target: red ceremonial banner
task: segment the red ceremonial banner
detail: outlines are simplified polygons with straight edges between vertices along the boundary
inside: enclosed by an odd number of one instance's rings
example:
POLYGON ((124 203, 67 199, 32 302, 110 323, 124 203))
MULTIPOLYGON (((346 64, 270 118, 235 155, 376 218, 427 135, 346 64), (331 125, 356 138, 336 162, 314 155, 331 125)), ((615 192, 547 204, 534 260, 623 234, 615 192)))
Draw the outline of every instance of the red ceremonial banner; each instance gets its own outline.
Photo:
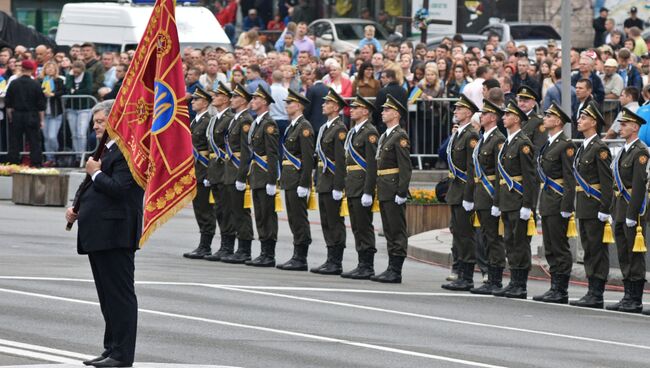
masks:
POLYGON ((137 48, 109 117, 107 129, 125 157, 135 180, 145 190, 143 228, 140 244, 142 246, 154 230, 165 222, 192 200, 196 192, 196 181, 187 101, 185 97, 185 85, 180 55, 180 48, 175 18, 175 0, 157 0, 145 32, 137 48))

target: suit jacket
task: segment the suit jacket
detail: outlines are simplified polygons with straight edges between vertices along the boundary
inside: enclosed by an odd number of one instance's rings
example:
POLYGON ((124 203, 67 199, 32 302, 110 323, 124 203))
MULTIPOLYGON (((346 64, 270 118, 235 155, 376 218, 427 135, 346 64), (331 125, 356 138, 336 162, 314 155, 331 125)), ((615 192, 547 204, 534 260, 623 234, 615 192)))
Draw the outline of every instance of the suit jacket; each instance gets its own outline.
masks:
MULTIPOLYGON (((637 140, 627 151, 622 150, 618 162, 618 168, 622 184, 631 195, 629 204, 625 199, 620 192, 616 194, 612 206, 613 206, 612 217, 615 222, 625 222, 626 217, 632 220, 638 221, 641 207, 643 201, 647 196, 647 174, 646 167, 648 159, 648 148, 641 140, 637 140)), ((614 177, 615 182, 617 177, 614 177)))
POLYGON ((543 119, 540 115, 530 112, 528 121, 522 123, 522 130, 532 143, 534 150, 534 157, 537 157, 542 146, 546 143, 548 139, 548 135, 543 125, 543 119))
POLYGON ((251 127, 252 132, 249 132, 249 148, 251 152, 251 162, 249 180, 252 189, 258 189, 265 188, 267 184, 276 185, 278 180, 279 162, 279 134, 278 127, 275 121, 271 117, 267 111, 256 125, 254 123, 251 127), (255 162, 254 155, 262 157, 266 162, 267 168, 263 167, 255 162))
POLYGON ((77 250, 79 254, 83 254, 112 249, 123 248, 137 250, 141 235, 143 211, 143 191, 134 180, 127 163, 116 143, 110 147, 106 149, 101 159, 101 171, 80 198, 80 206, 78 216, 78 227, 77 250))
POLYGON ((227 140, 234 157, 228 157, 225 168, 224 184, 229 185, 234 185, 235 181, 239 181, 245 183, 247 179, 249 170, 250 154, 247 138, 253 119, 248 110, 244 110, 237 118, 233 118, 232 123, 228 124, 227 131, 223 134, 227 134, 227 140), (240 161, 237 164, 235 160, 240 161))
MULTIPOLYGON (((346 195, 350 198, 360 197, 364 194, 375 195, 377 176, 377 167, 376 156, 378 140, 378 132, 374 125, 368 120, 360 127, 359 131, 352 136, 354 131, 352 128, 348 133, 347 143, 351 139, 350 145, 356 154, 365 160, 367 166, 365 170, 349 170, 347 172, 345 187, 346 191, 346 195)), ((346 147, 346 166, 349 169, 351 165, 358 165, 352 155, 349 147, 346 147)))
POLYGON ((327 119, 325 115, 322 112, 322 106, 324 102, 323 98, 328 94, 328 88, 324 83, 318 82, 306 90, 306 98, 309 99, 310 103, 304 110, 304 116, 311 124, 314 131, 318 132, 321 126, 326 123, 327 119))
POLYGON ((597 219, 597 212, 610 213, 612 200, 613 186, 613 178, 611 170, 612 157, 608 147, 597 134, 588 144, 586 148, 582 145, 578 148, 575 158, 575 167, 577 171, 586 182, 593 186, 598 185, 602 196, 600 200, 594 197, 590 197, 583 191, 578 191, 576 195, 576 218, 581 219, 597 219))
MULTIPOLYGON (((217 121, 217 114, 211 118, 206 133, 206 137, 213 140, 218 150, 221 150, 221 155, 225 155, 226 150, 225 143, 225 133, 229 124, 232 120, 234 115, 228 107, 217 121)), ((215 150, 210 143, 210 159, 208 167, 207 178, 211 184, 220 184, 224 183, 225 167, 225 159, 219 157, 219 152, 215 152, 215 150)))
POLYGON ((288 126, 285 132, 284 143, 284 147, 286 151, 297 158, 301 162, 300 169, 289 162, 286 158, 282 157, 282 164, 281 185, 286 190, 294 190, 299 186, 307 188, 311 188, 312 180, 312 173, 314 166, 314 149, 315 141, 314 132, 309 122, 303 116, 299 117, 294 126, 288 126))
POLYGON ((334 190, 343 191, 345 187, 346 166, 345 161, 345 151, 344 144, 347 134, 347 130, 341 118, 337 117, 328 128, 324 129, 321 139, 320 146, 328 160, 333 161, 335 168, 334 172, 328 169, 323 172, 323 167, 325 163, 321 161, 317 151, 316 156, 320 161, 316 171, 316 191, 319 193, 326 193, 334 190))
POLYGON ((471 169, 472 155, 474 149, 477 143, 479 138, 478 134, 471 125, 467 125, 460 133, 455 135, 449 143, 452 144, 451 151, 451 159, 457 169, 466 173, 468 182, 464 182, 459 176, 454 177, 450 182, 448 191, 446 197, 446 202, 451 205, 460 205, 463 200, 471 201, 473 194, 473 187, 467 184, 474 182, 474 174, 471 169))
POLYGON ((399 126, 394 129, 387 136, 385 132, 379 139, 377 158, 377 164, 378 174, 381 170, 392 169, 399 169, 398 173, 386 175, 378 175, 377 181, 377 193, 379 201, 393 201, 396 195, 403 197, 407 197, 412 171, 410 156, 410 144, 408 134, 404 129, 399 126))
POLYGON ((522 193, 508 187, 499 171, 497 169, 497 179, 499 179, 499 187, 495 199, 495 204, 502 212, 515 211, 519 211, 522 207, 534 209, 537 200, 538 188, 539 188, 533 153, 532 143, 524 133, 520 131, 513 137, 509 144, 506 140, 499 154, 500 159, 504 169, 509 176, 514 178, 522 185, 523 189, 522 193))
MULTIPOLYGON (((202 155, 208 157, 209 155, 209 143, 206 134, 207 128, 211 118, 208 112, 206 111, 199 120, 193 119, 190 125, 192 136, 192 142, 195 149, 202 155)), ((202 181, 207 178, 207 166, 203 165, 199 160, 195 160, 195 167, 196 177, 199 184, 202 185, 202 181)))
MULTIPOLYGON (((497 162, 498 154, 506 138, 497 127, 486 139, 484 135, 483 141, 479 140, 478 144, 474 150, 478 157, 477 158, 483 172, 488 182, 492 184, 495 192, 499 190, 499 186, 497 178, 497 162)), ((470 202, 474 201, 474 208, 477 210, 489 210, 494 204, 494 198, 487 189, 479 178, 475 174, 475 167, 472 159, 469 170, 473 172, 474 180, 469 182, 470 191, 473 195, 470 202)))
POLYGON ((562 132, 552 143, 545 145, 542 149, 538 158, 538 164, 543 172, 549 179, 553 179, 563 187, 563 195, 552 189, 550 185, 543 187, 539 203, 539 214, 542 216, 557 215, 561 212, 573 212, 574 208, 575 188, 575 178, 572 171, 574 157, 576 149, 575 144, 562 132))

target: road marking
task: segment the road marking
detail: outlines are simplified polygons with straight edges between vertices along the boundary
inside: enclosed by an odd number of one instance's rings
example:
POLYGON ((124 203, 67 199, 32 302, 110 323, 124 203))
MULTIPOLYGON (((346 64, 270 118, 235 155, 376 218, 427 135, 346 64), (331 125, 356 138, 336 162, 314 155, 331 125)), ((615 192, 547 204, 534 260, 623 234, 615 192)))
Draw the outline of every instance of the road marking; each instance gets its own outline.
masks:
MULTIPOLYGON (((139 311, 143 313, 174 318, 214 324, 279 334, 288 336, 306 338, 319 341, 359 347, 380 351, 447 362, 477 367, 492 368, 504 368, 506 367, 483 363, 437 355, 401 349, 349 340, 340 339, 317 335, 286 330, 272 328, 226 321, 172 313, 140 308, 139 311)), ((0 288, 0 292, 60 301, 70 302, 79 304, 99 306, 99 303, 76 299, 10 289, 0 288)))
POLYGON ((74 363, 79 364, 79 360, 72 359, 44 353, 35 352, 27 350, 15 348, 10 347, 0 346, 0 353, 3 353, 11 355, 30 358, 44 361, 60 363, 74 363))
POLYGON ((81 360, 86 360, 94 358, 94 356, 87 355, 74 352, 51 348, 8 340, 0 339, 0 348, 4 346, 21 349, 34 351, 44 353, 50 354, 54 354, 65 357, 74 358, 81 360))

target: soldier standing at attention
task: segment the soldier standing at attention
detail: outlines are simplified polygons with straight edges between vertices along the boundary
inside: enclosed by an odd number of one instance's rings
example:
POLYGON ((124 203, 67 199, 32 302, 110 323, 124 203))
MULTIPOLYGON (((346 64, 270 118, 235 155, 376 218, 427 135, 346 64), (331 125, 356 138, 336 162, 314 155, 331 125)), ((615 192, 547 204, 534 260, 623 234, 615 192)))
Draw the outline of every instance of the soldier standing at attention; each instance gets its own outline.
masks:
POLYGON ((246 184, 248 177, 250 157, 250 151, 247 147, 248 143, 248 135, 253 119, 248 110, 248 105, 252 98, 243 85, 237 84, 234 89, 231 100, 231 107, 234 114, 224 134, 224 141, 227 157, 225 169, 224 184, 227 193, 226 197, 228 204, 225 209, 224 216, 231 217, 238 243, 238 250, 233 254, 221 257, 221 261, 227 263, 243 264, 251 259, 251 245, 254 235, 250 208, 244 208, 244 199, 246 191, 246 184))
POLYGON ((625 294, 622 300, 612 305, 608 305, 605 309, 633 313, 641 313, 643 308, 642 300, 646 269, 646 264, 645 260, 646 252, 644 236, 646 224, 647 196, 647 174, 648 148, 638 137, 639 128, 647 121, 624 107, 622 111, 620 136, 627 141, 614 160, 613 167, 613 174, 616 192, 613 205, 614 234, 617 247, 619 264, 623 277, 625 294), (636 244, 635 239, 641 243, 636 244))
POLYGON ((219 261, 222 256, 233 254, 234 248, 234 243, 236 238, 234 225, 232 221, 232 216, 224 215, 229 213, 224 180, 225 167, 227 154, 225 147, 225 132, 233 117, 233 113, 230 109, 230 100, 232 92, 225 84, 219 82, 217 88, 211 92, 212 98, 212 104, 216 109, 216 113, 211 119, 206 132, 207 137, 210 144, 210 159, 207 176, 214 201, 216 219, 220 230, 221 246, 219 250, 213 254, 204 257, 204 259, 212 261, 219 261))
POLYGON ((367 120, 374 109, 374 104, 358 95, 351 104, 351 119, 355 124, 348 133, 345 146, 346 150, 346 194, 348 198, 348 203, 351 225, 355 240, 355 247, 358 254, 358 264, 356 268, 348 272, 342 273, 340 277, 355 279, 368 279, 374 275, 374 255, 376 251, 372 209, 373 199, 375 195, 377 176, 377 165, 376 160, 378 133, 374 125, 367 120))
POLYGON ((536 301, 564 304, 568 303, 568 287, 573 261, 567 234, 569 219, 573 216, 575 193, 575 179, 572 171, 575 152, 575 145, 563 132, 564 124, 571 122, 571 118, 556 104, 552 103, 545 113, 544 126, 549 135, 548 141, 540 150, 537 167, 542 189, 539 206, 539 213, 542 217, 543 241, 546 259, 549 265, 551 276, 551 288, 543 294, 532 298, 536 301))
POLYGON ((488 265, 488 281, 479 287, 470 289, 470 293, 477 294, 491 295, 492 291, 502 287, 502 276, 505 265, 505 248, 503 238, 498 231, 500 213, 495 205, 499 187, 497 179, 497 160, 498 154, 506 138, 497 128, 497 122, 501 119, 503 112, 500 107, 485 99, 480 120, 484 132, 473 152, 471 169, 474 173, 474 181, 469 184, 473 186, 473 198, 476 214, 480 222, 479 232, 487 249, 488 265))
POLYGON ((585 139, 576 152, 573 170, 577 182, 576 191, 576 218, 578 219, 581 244, 584 250, 584 262, 585 272, 588 279, 588 293, 579 300, 569 302, 574 306, 594 308, 604 308, 603 295, 609 272, 609 254, 608 245, 603 242, 604 229, 610 218, 610 209, 612 201, 613 179, 610 167, 612 160, 609 148, 600 138, 599 133, 605 122, 595 102, 590 102, 581 112, 576 129, 584 135, 585 139))
POLYGON ((276 185, 279 178, 279 133, 277 125, 268 113, 269 104, 275 103, 269 92, 260 85, 253 94, 251 108, 256 112, 257 116, 248 134, 248 142, 252 157, 250 172, 250 184, 253 196, 253 203, 255 210, 255 220, 258 234, 261 245, 261 253, 257 258, 245 262, 246 265, 258 267, 275 267, 275 248, 277 240, 278 226, 277 214, 275 208, 276 185))
POLYGON ((312 241, 307 209, 308 197, 312 183, 312 171, 314 167, 314 134, 311 124, 303 117, 303 111, 310 101, 292 89, 288 89, 288 96, 285 100, 286 104, 286 109, 290 122, 281 140, 282 152, 282 165, 281 184, 285 192, 286 206, 289 225, 293 236, 294 252, 292 258, 285 263, 277 266, 279 270, 308 271, 307 260, 308 248, 312 241))
POLYGON ((327 259, 325 263, 309 270, 314 273, 330 275, 340 275, 342 271, 342 261, 346 238, 346 231, 344 219, 339 213, 345 187, 345 177, 346 171, 344 142, 347 134, 346 128, 339 114, 341 109, 347 105, 346 101, 330 86, 328 94, 324 97, 323 114, 327 117, 327 121, 319 130, 316 146, 316 151, 319 160, 316 179, 316 190, 319 195, 319 207, 322 230, 327 248, 327 259))
POLYGON ((535 112, 535 108, 539 99, 538 95, 534 90, 524 84, 517 90, 517 105, 527 116, 527 120, 523 122, 521 129, 533 144, 535 157, 537 156, 541 148, 547 141, 548 135, 543 124, 543 118, 535 112))
POLYGON ((209 202, 210 188, 207 179, 207 168, 209 164, 209 145, 206 133, 210 120, 210 116, 207 110, 212 98, 208 93, 199 87, 193 93, 191 102, 192 110, 196 112, 195 118, 191 121, 190 126, 192 136, 193 148, 193 152, 195 160, 195 170, 197 182, 197 192, 193 202, 194 214, 200 230, 200 242, 197 248, 190 252, 182 254, 184 257, 192 259, 203 259, 204 256, 211 255, 211 244, 216 228, 216 217, 214 205, 209 202))
POLYGON ((474 208, 472 187, 469 183, 474 181, 474 174, 470 169, 473 151, 477 144, 479 137, 477 132, 471 124, 471 117, 480 109, 466 96, 462 93, 455 105, 454 117, 458 125, 458 129, 452 136, 447 147, 447 154, 450 182, 446 200, 451 207, 451 217, 450 226, 453 236, 452 246, 456 249, 458 256, 458 278, 450 283, 442 285, 442 288, 455 291, 468 291, 474 287, 473 280, 474 268, 476 260, 475 230, 472 225, 471 218, 474 208))
POLYGON ((383 105, 382 119, 387 128, 379 139, 376 157, 377 161, 377 191, 384 233, 387 243, 389 262, 387 269, 382 274, 370 277, 372 281, 387 283, 401 283, 402 277, 401 273, 408 246, 408 236, 406 224, 405 209, 412 170, 410 158, 410 144, 407 132, 399 125, 400 119, 408 113, 405 107, 389 93, 386 101, 383 105))
POLYGON ((528 273, 531 266, 531 250, 530 246, 531 238, 528 234, 527 229, 529 220, 535 221, 532 215, 538 192, 532 143, 522 131, 521 124, 526 121, 527 116, 512 100, 506 108, 503 121, 508 133, 507 139, 499 153, 497 162, 499 185, 499 192, 496 204, 497 210, 501 211, 501 215, 504 225, 504 240, 507 259, 510 267, 511 277, 510 283, 506 287, 493 291, 493 295, 511 298, 527 299, 527 283, 528 273))

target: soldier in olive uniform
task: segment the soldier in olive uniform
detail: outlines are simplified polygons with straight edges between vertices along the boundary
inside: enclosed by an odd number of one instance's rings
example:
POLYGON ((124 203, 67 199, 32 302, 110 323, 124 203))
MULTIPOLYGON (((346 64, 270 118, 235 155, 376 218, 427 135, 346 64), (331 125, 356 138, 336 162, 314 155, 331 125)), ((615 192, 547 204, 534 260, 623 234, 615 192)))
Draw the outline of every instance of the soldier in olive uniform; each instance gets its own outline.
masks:
POLYGON ((595 102, 591 101, 581 112, 576 129, 583 134, 585 138, 581 146, 577 150, 574 162, 573 172, 577 182, 576 191, 576 218, 578 219, 581 244, 584 250, 584 262, 585 272, 589 282, 587 294, 578 300, 569 302, 574 306, 594 308, 604 308, 603 294, 609 271, 609 252, 608 245, 603 243, 604 228, 611 218, 610 209, 612 201, 613 179, 610 167, 612 160, 609 148, 600 138, 599 133, 605 122, 595 102))
POLYGON ((575 192, 575 180, 572 170, 576 147, 570 139, 563 132, 564 124, 571 122, 571 118, 554 102, 545 113, 544 125, 549 137, 548 141, 540 150, 537 167, 542 189, 539 204, 539 213, 542 218, 543 241, 546 259, 549 265, 551 276, 551 288, 543 294, 532 298, 536 301, 564 304, 568 303, 568 287, 573 261, 567 234, 569 219, 573 216, 575 192))
POLYGON ((228 204, 225 208, 224 217, 230 217, 234 227, 235 235, 238 240, 238 249, 234 254, 223 256, 220 260, 226 263, 242 264, 251 259, 251 244, 254 236, 253 232, 251 212, 249 208, 244 208, 244 199, 249 168, 250 154, 248 147, 248 135, 253 119, 248 110, 248 105, 252 98, 243 85, 237 84, 234 88, 230 104, 234 114, 224 133, 224 142, 227 156, 225 168, 224 183, 228 204))
POLYGON ((374 109, 374 104, 359 95, 351 104, 351 118, 355 125, 349 131, 345 142, 347 173, 345 186, 350 216, 351 225, 355 240, 355 247, 358 254, 358 264, 355 269, 341 274, 342 278, 367 279, 374 275, 374 255, 376 251, 372 207, 376 187, 377 173, 376 153, 377 149, 378 133, 374 125, 368 120, 371 113, 374 109))
POLYGON ((275 248, 277 240, 278 226, 278 220, 275 208, 275 197, 277 193, 277 182, 279 178, 279 132, 277 124, 270 116, 268 112, 269 105, 275 101, 265 88, 260 85, 253 94, 251 108, 256 112, 257 116, 248 133, 248 144, 252 155, 249 178, 253 196, 253 203, 255 210, 255 220, 258 234, 261 245, 261 254, 251 261, 246 261, 245 265, 260 267, 275 267, 275 248))
POLYGON ((526 85, 522 85, 517 91, 517 101, 518 107, 527 115, 527 119, 524 123, 523 121, 521 129, 533 144, 535 157, 538 155, 541 148, 547 141, 548 136, 545 128, 543 124, 543 118, 535 112, 535 108, 539 100, 539 97, 535 91, 526 85))
POLYGON ((505 127, 508 131, 508 136, 498 155, 497 177, 499 181, 499 189, 495 194, 495 200, 496 212, 501 211, 501 218, 504 224, 504 240, 511 277, 510 283, 506 287, 493 291, 493 295, 524 299, 527 298, 527 283, 528 273, 531 266, 531 236, 527 236, 527 225, 533 214, 533 209, 537 200, 538 188, 532 143, 521 129, 521 124, 526 121, 527 116, 512 100, 506 107, 503 121, 505 127))
POLYGON ((473 151, 477 144, 479 137, 471 122, 471 117, 480 109, 462 93, 455 107, 454 116, 458 124, 458 128, 449 141, 447 149, 450 183, 446 198, 446 202, 451 206, 451 219, 450 226, 453 236, 452 246, 456 249, 458 256, 458 278, 450 283, 441 285, 443 289, 458 291, 467 291, 474 287, 473 280, 474 268, 476 261, 476 233, 471 221, 474 205, 472 197, 474 175, 471 169, 473 151))
POLYGON ((635 238, 638 234, 644 236, 646 224, 647 200, 647 163, 649 154, 647 146, 638 138, 639 129, 646 121, 628 109, 623 107, 621 122, 620 136, 627 141, 614 160, 613 172, 616 194, 612 206, 613 210, 614 234, 617 247, 619 263, 623 278, 625 294, 622 300, 615 304, 607 306, 606 309, 633 313, 640 313, 643 307, 642 300, 646 272, 645 251, 634 250, 635 238))
POLYGON ((234 226, 231 216, 225 216, 228 212, 227 207, 227 200, 224 182, 225 164, 227 155, 225 148, 224 133, 233 117, 233 114, 229 106, 232 92, 225 84, 219 82, 216 90, 211 92, 212 98, 212 105, 216 108, 216 113, 211 119, 206 132, 206 135, 210 144, 210 160, 208 168, 207 178, 214 200, 214 204, 217 223, 219 226, 221 238, 221 246, 219 250, 212 255, 205 256, 204 259, 212 261, 219 261, 223 256, 232 254, 234 250, 235 234, 234 226))
POLYGON ((410 156, 410 144, 408 134, 400 125, 400 119, 408 113, 405 107, 395 98, 389 93, 383 106, 382 119, 387 128, 379 139, 376 157, 377 161, 377 191, 383 228, 388 250, 389 260, 387 269, 379 275, 371 276, 372 281, 387 283, 401 283, 402 277, 402 267, 407 253, 408 239, 405 210, 412 170, 410 156))
POLYGON ((190 252, 182 254, 184 257, 192 259, 202 259, 203 257, 211 254, 211 244, 216 228, 216 217, 214 205, 209 202, 210 190, 209 183, 207 179, 207 168, 209 164, 209 145, 206 133, 210 120, 210 116, 208 112, 208 108, 213 98, 207 92, 200 88, 197 88, 192 96, 192 108, 197 114, 190 124, 190 128, 192 133, 193 151, 195 159, 195 170, 197 182, 197 192, 193 202, 193 208, 200 232, 200 242, 197 248, 190 252))
POLYGON ((330 275, 340 275, 342 271, 342 261, 346 238, 346 231, 344 219, 340 214, 340 208, 344 194, 346 169, 344 143, 347 134, 347 130, 339 114, 341 109, 347 105, 344 99, 330 87, 328 94, 324 97, 323 114, 327 117, 327 121, 319 130, 316 146, 316 151, 319 161, 316 173, 316 190, 319 195, 319 207, 322 230, 327 248, 327 261, 320 266, 310 269, 311 272, 330 275))
POLYGON ((488 280, 478 288, 469 289, 471 293, 478 294, 491 295, 492 291, 502 287, 502 276, 505 265, 505 248, 503 237, 498 233, 499 219, 500 214, 494 204, 494 198, 499 187, 497 179, 497 160, 498 154, 506 138, 498 129, 497 122, 501 119, 503 112, 500 107, 485 99, 480 120, 484 132, 473 152, 471 169, 474 174, 474 181, 469 183, 472 187, 474 207, 480 223, 479 233, 487 249, 488 265, 488 280))
POLYGON ((289 88, 288 96, 285 100, 287 113, 290 119, 290 123, 281 139, 282 153, 282 164, 281 185, 285 191, 286 207, 289 224, 293 236, 294 252, 292 258, 285 263, 276 267, 283 270, 304 271, 308 269, 307 260, 308 248, 312 241, 307 209, 308 198, 312 184, 312 171, 314 167, 314 146, 315 142, 313 129, 309 121, 304 118, 303 111, 310 101, 295 91, 289 88))

